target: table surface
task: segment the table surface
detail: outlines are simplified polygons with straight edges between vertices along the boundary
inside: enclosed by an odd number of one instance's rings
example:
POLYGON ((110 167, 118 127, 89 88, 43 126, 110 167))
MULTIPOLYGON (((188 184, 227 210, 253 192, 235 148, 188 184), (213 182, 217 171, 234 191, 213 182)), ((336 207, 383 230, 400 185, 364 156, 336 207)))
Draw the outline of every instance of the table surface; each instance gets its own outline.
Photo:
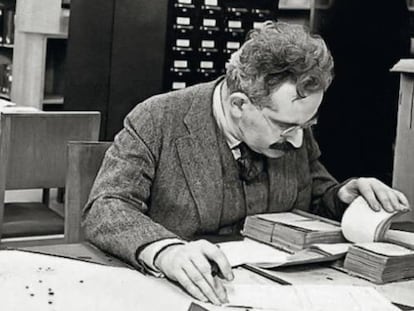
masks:
MULTIPOLYGON (((295 285, 316 284, 320 285, 324 284, 345 285, 373 286, 386 297, 405 310, 414 310, 414 279, 410 280, 389 283, 381 285, 377 285, 360 278, 351 276, 341 271, 328 266, 327 264, 310 264, 312 265, 289 267, 278 270, 266 270, 266 277, 260 274, 260 271, 254 271, 244 268, 238 268, 237 273, 237 282, 249 284, 291 284, 295 285)), ((127 264, 101 251, 94 246, 88 243, 77 243, 75 244, 65 244, 38 246, 19 248, 21 250, 71 258, 86 261, 112 266, 129 267, 127 264)))

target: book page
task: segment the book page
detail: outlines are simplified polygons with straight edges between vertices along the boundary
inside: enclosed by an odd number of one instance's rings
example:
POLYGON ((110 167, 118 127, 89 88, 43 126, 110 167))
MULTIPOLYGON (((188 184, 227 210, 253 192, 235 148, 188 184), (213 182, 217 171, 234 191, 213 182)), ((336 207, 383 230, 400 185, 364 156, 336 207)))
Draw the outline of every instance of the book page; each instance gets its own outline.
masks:
POLYGON ((383 237, 384 232, 389 228, 389 225, 393 217, 398 214, 397 212, 389 213, 382 209, 377 212, 372 210, 364 198, 360 196, 353 201, 346 210, 342 219, 341 225, 344 237, 349 241, 357 243, 380 241, 383 237))
POLYGON ((313 231, 324 232, 322 231, 330 232, 335 231, 339 231, 341 230, 340 226, 338 226, 328 223, 317 220, 308 220, 304 221, 299 221, 294 223, 293 225, 306 229, 313 231))
POLYGON ((290 212, 285 212, 281 213, 277 213, 261 214, 257 215, 259 218, 273 222, 275 222, 287 224, 292 224, 298 221, 304 221, 309 220, 309 218, 290 212))
POLYGON ((396 243, 414 250, 414 234, 413 232, 409 232, 397 230, 387 230, 384 236, 385 240, 391 242, 396 243))
POLYGON ((165 280, 143 275, 138 271, 126 268, 112 267, 65 258, 20 251, 2 250, 0 254, 0 282, 1 310, 25 311, 34 310, 57 310, 61 311, 88 310, 110 311, 119 310, 127 311, 148 310, 162 311, 169 310, 187 310, 192 299, 179 288, 165 280))
POLYGON ((333 310, 340 311, 358 310, 371 311, 377 310, 388 311, 400 310, 392 304, 372 287, 333 285, 274 286, 258 285, 235 285, 227 284, 226 289, 228 294, 229 302, 227 306, 233 306, 249 308, 260 310, 265 309, 265 310, 304 311, 329 311, 333 310))
POLYGON ((414 257, 414 251, 401 246, 389 243, 377 242, 373 242, 375 243, 365 243, 357 244, 357 247, 363 248, 372 252, 388 256, 398 256, 413 255, 414 257))
POLYGON ((336 225, 316 219, 310 218, 290 212, 286 213, 278 213, 262 214, 258 215, 259 218, 273 222, 294 226, 302 228, 313 231, 331 231, 340 230, 340 227, 336 225))

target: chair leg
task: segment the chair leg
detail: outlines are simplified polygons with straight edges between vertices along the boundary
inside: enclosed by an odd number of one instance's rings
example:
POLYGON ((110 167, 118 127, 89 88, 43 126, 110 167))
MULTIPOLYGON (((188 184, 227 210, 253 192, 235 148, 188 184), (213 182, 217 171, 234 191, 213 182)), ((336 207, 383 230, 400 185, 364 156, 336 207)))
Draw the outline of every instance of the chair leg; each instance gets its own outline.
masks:
POLYGON ((65 188, 58 188, 57 193, 57 202, 60 203, 64 203, 65 195, 65 188))
POLYGON ((49 188, 45 188, 43 189, 42 198, 42 203, 48 206, 49 206, 50 196, 50 190, 49 188))

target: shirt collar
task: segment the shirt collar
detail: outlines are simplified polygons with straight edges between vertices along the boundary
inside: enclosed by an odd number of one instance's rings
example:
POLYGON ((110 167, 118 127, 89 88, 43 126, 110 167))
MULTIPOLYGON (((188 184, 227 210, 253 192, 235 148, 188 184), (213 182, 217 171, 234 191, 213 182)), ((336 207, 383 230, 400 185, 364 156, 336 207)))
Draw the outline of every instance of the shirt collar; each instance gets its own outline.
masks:
POLYGON ((221 82, 217 84, 214 90, 213 97, 213 114, 219 128, 223 134, 225 138, 226 142, 232 151, 234 156, 237 157, 238 150, 234 149, 242 142, 239 140, 230 133, 230 125, 228 119, 226 118, 222 100, 221 97, 221 90, 225 81, 221 81, 221 82), (233 152, 236 151, 236 154, 233 152))

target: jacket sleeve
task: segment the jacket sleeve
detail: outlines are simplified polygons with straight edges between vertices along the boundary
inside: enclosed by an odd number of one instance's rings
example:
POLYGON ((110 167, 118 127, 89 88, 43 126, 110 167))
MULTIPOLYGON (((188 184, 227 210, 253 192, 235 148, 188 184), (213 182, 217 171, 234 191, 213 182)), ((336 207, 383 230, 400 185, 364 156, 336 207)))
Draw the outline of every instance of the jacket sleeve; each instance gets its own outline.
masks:
POLYGON ((321 153, 318 145, 311 130, 310 130, 305 133, 306 146, 308 155, 310 172, 312 184, 312 197, 310 211, 315 214, 332 219, 340 221, 347 205, 339 200, 337 193, 338 191, 348 180, 342 183, 338 183, 321 163, 319 160, 321 153))
POLYGON ((176 235, 151 219, 147 216, 149 205, 151 186, 156 170, 162 132, 160 128, 155 126, 148 105, 144 102, 136 107, 126 118, 124 122, 124 128, 115 138, 113 145, 108 149, 99 172, 92 188, 88 202, 84 209, 83 216, 83 225, 86 238, 101 249, 125 260, 143 272, 145 266, 137 260, 139 252, 147 245, 158 240, 177 237, 176 235))

